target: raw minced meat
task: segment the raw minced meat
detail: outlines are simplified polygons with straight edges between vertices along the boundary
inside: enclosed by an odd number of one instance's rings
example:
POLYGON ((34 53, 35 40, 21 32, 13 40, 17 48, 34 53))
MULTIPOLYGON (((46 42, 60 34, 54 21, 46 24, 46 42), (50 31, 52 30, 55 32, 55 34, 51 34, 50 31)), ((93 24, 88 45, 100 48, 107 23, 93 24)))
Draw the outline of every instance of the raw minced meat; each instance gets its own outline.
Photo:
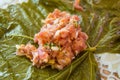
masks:
POLYGON ((33 65, 38 66, 36 67, 51 66, 53 68, 59 69, 60 70, 62 69, 71 63, 74 58, 82 51, 87 48, 86 43, 86 39, 87 41, 88 37, 85 33, 81 31, 81 28, 79 24, 80 18, 76 15, 71 15, 68 13, 64 11, 63 12, 57 9, 56 9, 51 13, 49 13, 46 19, 42 21, 44 24, 40 31, 36 35, 35 33, 34 42, 36 43, 40 46, 37 48, 29 43, 30 44, 24 45, 23 44, 17 47, 17 55, 24 55, 28 57, 33 63, 33 65))
POLYGON ((75 9, 79 10, 80 11, 84 10, 83 9, 79 4, 80 4, 80 0, 75 0, 74 5, 73 5, 75 9))

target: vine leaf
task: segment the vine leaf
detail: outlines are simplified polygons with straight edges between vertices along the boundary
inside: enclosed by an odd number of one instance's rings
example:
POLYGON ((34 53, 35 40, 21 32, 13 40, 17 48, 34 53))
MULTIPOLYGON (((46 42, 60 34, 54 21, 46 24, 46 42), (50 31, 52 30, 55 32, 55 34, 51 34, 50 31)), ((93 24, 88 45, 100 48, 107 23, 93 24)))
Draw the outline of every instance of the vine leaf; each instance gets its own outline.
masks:
POLYGON ((120 13, 119 15, 120 6, 116 3, 120 3, 120 0, 105 0, 81 0, 81 4, 84 8, 84 11, 82 12, 77 11, 73 9, 73 1, 69 0, 30 0, 26 3, 18 4, 9 6, 7 9, 0 9, 0 79, 3 80, 55 80, 100 80, 99 75, 98 66, 94 57, 94 54, 101 53, 105 52, 120 53, 120 13), (42 20, 51 12, 56 8, 69 12, 69 13, 79 15, 81 18, 81 23, 82 31, 86 32, 87 33, 89 37, 88 42, 87 42, 89 46, 87 50, 80 53, 80 55, 67 67, 63 70, 62 71, 58 71, 49 67, 47 67, 43 69, 39 69, 33 66, 32 65, 32 64, 27 58, 23 57, 19 57, 15 55, 16 50, 15 46, 18 44, 26 44, 30 41, 32 44, 33 42, 33 38, 35 34, 35 33, 39 32, 40 29, 42 25, 41 20, 42 20), (106 4, 106 1, 110 3, 106 4), (90 49, 94 49, 95 50, 90 50, 90 49))

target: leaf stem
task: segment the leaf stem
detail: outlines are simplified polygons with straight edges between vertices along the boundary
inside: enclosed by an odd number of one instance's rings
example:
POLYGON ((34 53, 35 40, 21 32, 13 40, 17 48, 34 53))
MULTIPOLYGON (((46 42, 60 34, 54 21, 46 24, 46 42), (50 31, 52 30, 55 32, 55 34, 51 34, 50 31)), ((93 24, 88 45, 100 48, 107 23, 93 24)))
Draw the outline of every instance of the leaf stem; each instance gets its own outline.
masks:
POLYGON ((87 48, 86 51, 88 51, 92 52, 96 51, 97 47, 98 46, 91 47, 87 41, 88 50, 87 48))
POLYGON ((25 35, 12 35, 10 36, 17 37, 21 37, 26 38, 32 40, 33 40, 33 38, 25 35))
MULTIPOLYGON (((91 56, 90 58, 91 53, 89 53, 89 57, 90 65, 91 69, 90 67, 90 72, 93 73, 92 70, 92 65, 91 56)), ((90 74, 91 76, 90 75, 90 80, 92 80, 92 74, 90 74)))

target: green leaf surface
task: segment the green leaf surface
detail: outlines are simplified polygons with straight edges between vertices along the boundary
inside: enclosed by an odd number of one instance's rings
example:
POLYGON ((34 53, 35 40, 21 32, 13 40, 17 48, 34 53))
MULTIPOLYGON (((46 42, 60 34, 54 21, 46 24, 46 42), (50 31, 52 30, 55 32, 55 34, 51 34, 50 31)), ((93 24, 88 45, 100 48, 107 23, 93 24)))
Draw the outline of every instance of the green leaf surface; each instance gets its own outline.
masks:
POLYGON ((98 50, 95 51, 95 53, 102 53, 106 52, 115 53, 120 53, 120 16, 119 11, 120 13, 120 7, 118 3, 120 3, 120 0, 113 0, 115 1, 109 0, 110 1, 106 0, 105 1, 103 0, 96 0, 98 1, 90 0, 92 1, 84 0, 86 1, 82 0, 84 1, 83 4, 84 2, 85 11, 81 13, 83 20, 82 24, 81 24, 83 28, 84 32, 86 32, 88 35, 89 36, 88 43, 90 47, 94 47, 98 50), (86 3, 88 4, 85 4, 86 3), (90 6, 87 6, 88 5, 90 6))
POLYGON ((81 4, 84 8, 84 12, 77 11, 73 9, 73 1, 71 0, 29 0, 29 2, 20 4, 12 5, 7 8, 8 9, 0 9, 0 80, 100 80, 98 68, 98 66, 94 57, 94 54, 101 53, 105 52, 120 53, 120 5, 119 7, 120 0, 90 0, 81 0, 81 4), (33 43, 33 40, 34 34, 39 32, 42 25, 41 20, 45 19, 47 15, 55 9, 56 8, 57 8, 63 11, 66 11, 72 14, 75 14, 81 17, 81 24, 82 30, 88 34, 89 38, 87 44, 88 42, 88 49, 85 51, 81 52, 79 56, 72 62, 72 64, 67 67, 63 70, 59 71, 54 69, 51 69, 51 67, 47 67, 43 69, 41 69, 34 67, 30 61, 30 60, 25 57, 20 57, 15 55, 16 50, 15 46, 18 45, 23 44, 27 44, 28 42, 33 43), (96 50, 93 51, 90 49, 94 47, 96 50))

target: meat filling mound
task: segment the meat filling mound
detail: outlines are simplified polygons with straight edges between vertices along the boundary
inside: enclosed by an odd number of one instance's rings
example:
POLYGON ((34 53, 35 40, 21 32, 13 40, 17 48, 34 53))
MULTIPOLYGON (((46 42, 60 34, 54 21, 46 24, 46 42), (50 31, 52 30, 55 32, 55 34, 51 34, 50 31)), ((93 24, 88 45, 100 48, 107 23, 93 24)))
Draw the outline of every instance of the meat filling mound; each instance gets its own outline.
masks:
POLYGON ((87 45, 86 44, 86 40, 88 39, 88 35, 87 37, 86 33, 82 32, 81 28, 79 24, 80 22, 80 18, 76 15, 71 15, 67 12, 58 10, 59 9, 55 9, 52 13, 49 13, 46 19, 41 21, 44 23, 44 24, 40 30, 41 31, 36 34, 35 34, 34 38, 34 42, 38 44, 38 47, 36 47, 33 45, 29 43, 25 45, 23 44, 22 44, 18 46, 17 47, 16 55, 22 56, 26 56, 28 58, 32 61, 34 66, 41 67, 52 66, 50 67, 55 68, 59 70, 63 70, 62 69, 70 64, 71 64, 72 60, 82 51, 86 49, 87 45))

